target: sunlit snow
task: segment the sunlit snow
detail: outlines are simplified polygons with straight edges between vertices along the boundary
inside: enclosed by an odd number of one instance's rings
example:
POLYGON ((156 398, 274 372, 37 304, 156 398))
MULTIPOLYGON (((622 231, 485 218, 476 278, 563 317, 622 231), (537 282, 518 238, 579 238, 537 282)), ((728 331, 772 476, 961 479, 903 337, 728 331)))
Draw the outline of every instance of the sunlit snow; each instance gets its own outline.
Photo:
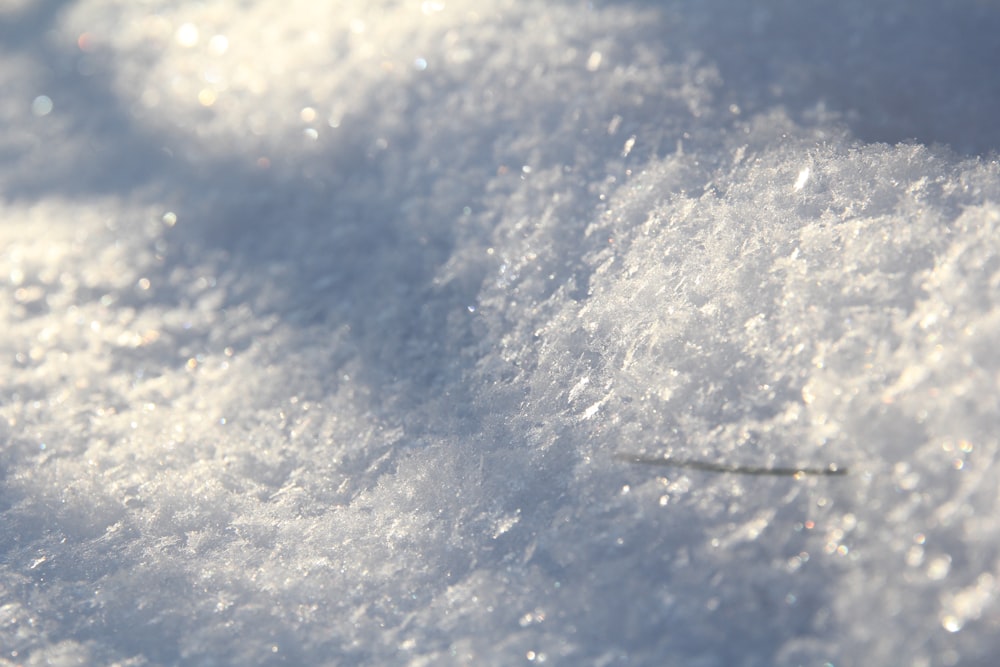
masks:
POLYGON ((666 665, 693 667, 994 665, 1000 648, 1000 162, 999 6, 978 0, 796 1, 261 1, 0 0, 0 665, 666 665), (726 473, 716 468, 818 470, 847 467, 848 475, 726 473), (636 464, 649 457, 708 463, 701 468, 636 464))

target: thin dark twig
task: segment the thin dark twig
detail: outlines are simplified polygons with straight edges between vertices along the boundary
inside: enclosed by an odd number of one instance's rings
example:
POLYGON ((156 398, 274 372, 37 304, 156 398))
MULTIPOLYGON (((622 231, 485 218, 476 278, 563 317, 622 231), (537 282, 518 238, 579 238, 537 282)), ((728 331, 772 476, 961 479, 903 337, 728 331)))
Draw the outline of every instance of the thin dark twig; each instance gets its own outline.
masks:
POLYGON ((824 468, 800 467, 767 467, 738 465, 691 459, 683 459, 671 457, 658 457, 635 454, 622 453, 615 456, 625 462, 692 469, 710 472, 753 475, 788 476, 794 477, 803 476, 839 476, 848 474, 848 469, 831 464, 824 468))

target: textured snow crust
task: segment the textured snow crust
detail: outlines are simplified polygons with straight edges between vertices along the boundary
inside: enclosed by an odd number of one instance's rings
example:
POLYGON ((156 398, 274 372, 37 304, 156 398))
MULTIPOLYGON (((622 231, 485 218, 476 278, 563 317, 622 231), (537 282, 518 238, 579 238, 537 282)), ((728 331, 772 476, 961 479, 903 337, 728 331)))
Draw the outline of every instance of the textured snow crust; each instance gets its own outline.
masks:
POLYGON ((0 665, 171 665, 554 664, 728 666, 991 665, 999 651, 1000 183, 996 34, 1000 11, 989 3, 817 2, 259 2, 8 2, 1 2, 0 266, 0 665), (730 475, 624 463, 622 453, 777 467, 841 465, 847 476, 798 478, 730 475))

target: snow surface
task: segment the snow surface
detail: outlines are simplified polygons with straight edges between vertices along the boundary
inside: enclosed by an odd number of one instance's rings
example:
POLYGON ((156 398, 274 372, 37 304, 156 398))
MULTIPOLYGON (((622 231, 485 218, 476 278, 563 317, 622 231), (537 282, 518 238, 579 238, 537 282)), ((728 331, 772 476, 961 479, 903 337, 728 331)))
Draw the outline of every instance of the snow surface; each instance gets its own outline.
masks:
POLYGON ((0 665, 258 665, 481 664, 744 666, 994 665, 1000 650, 1000 346, 1000 41, 1000 5, 984 0, 804 0, 527 3, 510 0, 372 1, 0 0, 0 537, 0 665), (848 476, 799 478, 726 475, 621 462, 622 452, 771 466, 846 465, 848 476))

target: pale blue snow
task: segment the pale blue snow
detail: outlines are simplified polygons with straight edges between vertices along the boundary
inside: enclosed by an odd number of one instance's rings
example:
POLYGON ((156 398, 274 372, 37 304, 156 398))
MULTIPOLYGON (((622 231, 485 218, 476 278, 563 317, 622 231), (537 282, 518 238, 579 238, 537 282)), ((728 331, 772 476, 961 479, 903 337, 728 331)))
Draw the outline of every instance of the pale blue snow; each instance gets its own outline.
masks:
POLYGON ((976 0, 928 1, 485 2, 0 0, 0 573, 0 665, 608 665, 745 666, 993 665, 1000 648, 1000 465, 1000 123, 1000 6, 976 0), (791 478, 732 475, 624 463, 623 452, 759 466, 848 466, 848 476, 791 478))

